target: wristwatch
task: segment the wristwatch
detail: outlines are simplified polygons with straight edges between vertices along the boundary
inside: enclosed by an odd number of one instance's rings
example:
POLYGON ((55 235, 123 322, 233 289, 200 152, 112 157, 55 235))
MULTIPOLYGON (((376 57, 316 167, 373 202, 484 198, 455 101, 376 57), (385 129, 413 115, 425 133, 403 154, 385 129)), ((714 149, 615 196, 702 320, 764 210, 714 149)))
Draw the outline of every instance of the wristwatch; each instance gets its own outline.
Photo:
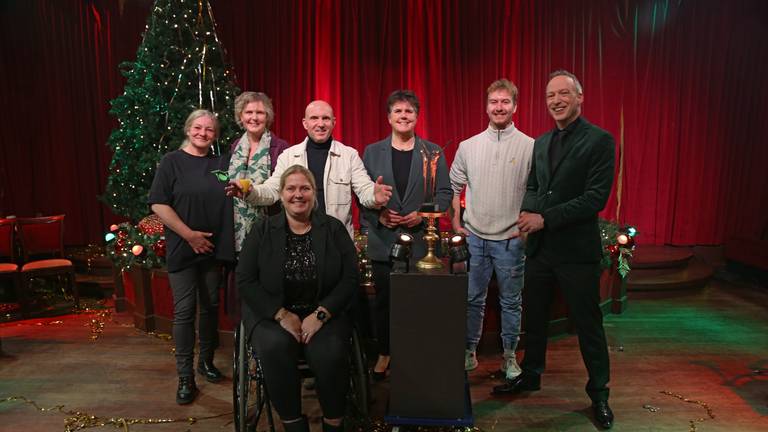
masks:
POLYGON ((325 311, 321 309, 317 309, 315 312, 316 316, 318 320, 324 323, 329 319, 329 315, 325 311))

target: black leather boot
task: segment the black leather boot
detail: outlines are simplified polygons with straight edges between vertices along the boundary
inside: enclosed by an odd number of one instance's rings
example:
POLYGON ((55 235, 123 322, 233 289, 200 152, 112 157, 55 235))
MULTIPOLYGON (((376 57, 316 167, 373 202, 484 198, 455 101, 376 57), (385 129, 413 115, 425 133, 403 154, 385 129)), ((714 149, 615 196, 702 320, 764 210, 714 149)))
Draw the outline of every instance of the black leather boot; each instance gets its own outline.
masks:
POLYGON ((309 427, 308 422, 306 416, 302 416, 300 420, 294 422, 286 423, 284 421, 283 425, 286 432, 309 432, 309 427))
POLYGON ((183 405, 191 403, 195 398, 198 392, 195 382, 194 376, 183 376, 179 378, 178 388, 176 395, 176 400, 177 404, 183 405))
POLYGON ((212 359, 208 360, 200 361, 198 365, 197 371, 200 375, 204 376, 207 381, 214 383, 220 382, 223 378, 223 374, 215 366, 212 359))

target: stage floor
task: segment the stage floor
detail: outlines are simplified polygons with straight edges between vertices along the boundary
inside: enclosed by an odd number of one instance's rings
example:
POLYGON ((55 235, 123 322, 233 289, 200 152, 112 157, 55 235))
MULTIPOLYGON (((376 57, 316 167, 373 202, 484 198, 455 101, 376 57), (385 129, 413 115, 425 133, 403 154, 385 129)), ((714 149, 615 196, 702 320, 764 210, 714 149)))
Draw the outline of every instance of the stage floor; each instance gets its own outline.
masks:
MULTIPOLYGON (((745 283, 728 283, 714 279, 705 289, 663 293, 631 293, 628 310, 622 315, 605 318, 612 365, 611 404, 616 416, 615 431, 768 431, 768 290, 745 283)), ((89 313, 0 324, 3 354, 0 360, 0 426, 3 431, 65 431, 65 422, 74 418, 73 411, 106 419, 180 419, 172 424, 131 424, 130 431, 231 431, 231 380, 216 385, 197 379, 202 393, 192 405, 182 407, 175 404, 176 379, 171 341, 135 330, 128 316, 89 313), (8 401, 9 397, 23 397, 43 408, 62 406, 46 412, 20 400, 8 401), (183 419, 192 417, 198 419, 193 425, 183 419)), ((551 340, 543 390, 520 397, 491 398, 490 388, 499 383, 496 370, 501 358, 481 356, 479 369, 469 374, 476 426, 480 431, 590 431, 598 429, 592 422, 588 399, 583 389, 587 378, 574 334, 551 340)), ((388 381, 375 385, 374 415, 379 418, 384 414, 388 381)), ((319 430, 320 413, 316 398, 311 392, 304 397, 306 411, 313 423, 313 430, 319 430)), ((215 363, 231 378, 231 347, 218 352, 215 363)), ((376 431, 387 430, 377 421, 376 431)))

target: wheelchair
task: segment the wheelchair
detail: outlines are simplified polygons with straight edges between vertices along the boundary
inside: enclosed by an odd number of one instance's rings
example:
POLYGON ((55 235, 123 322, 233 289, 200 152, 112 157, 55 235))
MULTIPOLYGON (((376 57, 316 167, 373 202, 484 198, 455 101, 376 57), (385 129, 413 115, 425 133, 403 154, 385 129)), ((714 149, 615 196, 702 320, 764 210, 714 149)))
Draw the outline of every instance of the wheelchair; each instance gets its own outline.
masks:
MULTIPOLYGON (((270 432, 275 432, 275 422, 260 360, 246 339, 244 323, 241 321, 234 332, 235 346, 233 357, 233 402, 234 426, 236 432, 255 431, 263 415, 266 415, 270 432)), ((345 424, 351 424, 356 419, 364 419, 368 417, 371 398, 369 379, 366 357, 358 331, 352 326, 350 362, 350 381, 347 399, 347 411, 345 424)), ((312 376, 308 366, 302 360, 298 366, 304 379, 312 376)))

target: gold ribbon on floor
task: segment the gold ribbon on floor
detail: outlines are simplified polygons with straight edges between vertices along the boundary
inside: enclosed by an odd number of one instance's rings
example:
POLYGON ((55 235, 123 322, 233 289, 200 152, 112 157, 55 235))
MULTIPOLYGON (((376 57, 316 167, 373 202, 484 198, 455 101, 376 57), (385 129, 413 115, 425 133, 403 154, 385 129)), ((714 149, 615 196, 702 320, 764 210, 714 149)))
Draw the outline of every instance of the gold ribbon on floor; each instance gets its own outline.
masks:
MULTIPOLYGON (((696 400, 690 399, 682 395, 673 393, 669 391, 663 390, 665 391, 660 391, 660 393, 676 398, 684 402, 698 405, 705 409, 708 417, 711 419, 715 418, 712 408, 705 402, 700 400, 696 400)), ((701 417, 694 420, 689 420, 689 432, 697 432, 696 423, 703 422, 708 419, 701 417)))
POLYGON ((84 412, 65 409, 65 405, 57 405, 47 408, 39 406, 35 401, 30 400, 23 396, 11 396, 4 399, 0 399, 0 403, 8 402, 21 401, 32 406, 40 412, 58 411, 68 416, 65 420, 65 432, 72 432, 92 428, 107 426, 123 429, 124 432, 129 432, 130 425, 143 424, 154 424, 177 423, 185 422, 191 425, 201 421, 232 415, 231 411, 225 413, 203 417, 193 417, 172 419, 168 418, 143 418, 109 417, 111 418, 100 417, 84 412))
MULTIPOLYGON (((345 420, 345 424, 348 420, 351 424, 350 430, 356 432, 388 432, 392 430, 392 425, 387 423, 381 418, 372 418, 370 419, 349 419, 345 420)), ((482 432, 482 429, 475 427, 460 427, 412 426, 408 426, 408 431, 415 432, 482 432)), ((495 430, 495 426, 490 430, 495 430)))

